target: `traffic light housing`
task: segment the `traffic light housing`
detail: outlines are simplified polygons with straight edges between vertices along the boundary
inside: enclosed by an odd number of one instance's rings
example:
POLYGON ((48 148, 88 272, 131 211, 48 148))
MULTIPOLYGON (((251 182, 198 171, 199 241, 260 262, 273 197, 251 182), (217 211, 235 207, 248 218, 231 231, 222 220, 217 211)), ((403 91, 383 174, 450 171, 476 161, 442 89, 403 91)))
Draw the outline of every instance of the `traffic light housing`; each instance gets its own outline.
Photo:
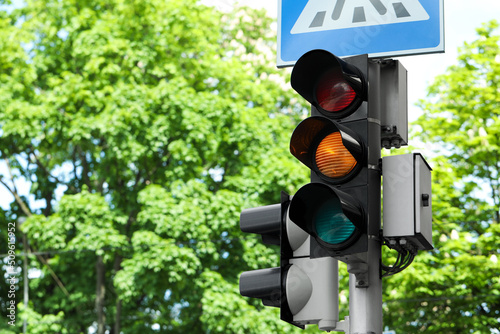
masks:
POLYGON ((378 234, 378 227, 369 229, 370 216, 374 217, 381 212, 377 207, 380 203, 380 171, 378 167, 380 156, 380 125, 373 121, 368 102, 369 91, 368 82, 370 67, 367 55, 358 56, 343 60, 324 50, 313 50, 303 55, 294 66, 291 77, 291 85, 299 94, 311 104, 311 116, 300 123, 293 132, 290 143, 290 151, 296 158, 311 170, 311 183, 304 186, 294 195, 290 205, 290 219, 314 238, 311 244, 311 258, 331 256, 348 263, 360 260, 358 255, 368 251, 368 234, 378 234))

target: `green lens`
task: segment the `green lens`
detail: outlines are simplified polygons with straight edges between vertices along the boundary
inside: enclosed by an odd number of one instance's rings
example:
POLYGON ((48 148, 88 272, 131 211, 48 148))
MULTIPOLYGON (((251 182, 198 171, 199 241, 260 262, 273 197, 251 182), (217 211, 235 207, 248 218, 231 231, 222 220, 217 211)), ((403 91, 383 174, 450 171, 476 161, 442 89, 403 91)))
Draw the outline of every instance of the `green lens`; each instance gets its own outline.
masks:
POLYGON ((324 202, 317 212, 314 222, 314 227, 319 238, 325 242, 331 244, 341 244, 350 238, 355 231, 355 227, 351 221, 344 215, 339 199, 329 199, 328 201, 324 202))

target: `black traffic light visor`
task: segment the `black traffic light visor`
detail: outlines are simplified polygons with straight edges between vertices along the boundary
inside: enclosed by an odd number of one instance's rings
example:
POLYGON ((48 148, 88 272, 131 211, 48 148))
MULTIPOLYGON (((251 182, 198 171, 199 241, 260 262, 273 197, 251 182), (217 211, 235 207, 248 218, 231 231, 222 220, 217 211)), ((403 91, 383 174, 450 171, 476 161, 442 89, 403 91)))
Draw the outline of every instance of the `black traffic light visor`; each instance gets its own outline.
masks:
POLYGON ((240 277, 239 284, 240 294, 243 296, 261 299, 264 305, 269 306, 280 307, 282 296, 282 286, 281 269, 278 267, 274 268, 269 268, 243 272, 240 277))
POLYGON ((324 50, 312 50, 301 56, 294 66, 291 76, 291 86, 303 97, 323 114, 328 117, 337 119, 345 117, 353 113, 360 106, 362 102, 367 100, 367 86, 366 81, 361 71, 356 67, 347 63, 329 52, 324 50), (331 110, 326 106, 331 104, 322 100, 325 98, 335 100, 334 104, 338 106, 331 110))

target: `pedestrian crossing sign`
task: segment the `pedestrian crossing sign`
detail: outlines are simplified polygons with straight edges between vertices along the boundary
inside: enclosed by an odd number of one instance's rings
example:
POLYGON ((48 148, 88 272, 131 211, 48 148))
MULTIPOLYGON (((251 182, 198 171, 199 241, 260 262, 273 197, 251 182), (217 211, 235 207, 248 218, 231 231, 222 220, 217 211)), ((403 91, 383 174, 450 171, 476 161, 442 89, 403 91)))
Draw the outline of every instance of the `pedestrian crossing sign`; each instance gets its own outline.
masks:
POLYGON ((301 55, 313 49, 324 49, 340 57, 367 54, 372 58, 381 58, 426 53, 444 52, 443 0, 334 0, 330 1, 320 0, 278 0, 279 11, 278 18, 278 58, 277 63, 279 67, 292 66, 301 55))

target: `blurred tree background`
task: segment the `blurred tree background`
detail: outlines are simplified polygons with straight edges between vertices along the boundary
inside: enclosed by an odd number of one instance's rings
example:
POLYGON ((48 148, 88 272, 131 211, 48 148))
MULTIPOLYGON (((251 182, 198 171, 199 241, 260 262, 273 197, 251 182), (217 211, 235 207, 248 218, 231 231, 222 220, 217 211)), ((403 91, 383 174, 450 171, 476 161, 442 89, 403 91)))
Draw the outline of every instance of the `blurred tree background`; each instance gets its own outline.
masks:
MULTIPOLYGON (((275 69, 275 36, 270 28, 272 21, 263 12, 241 7, 226 13, 200 4, 195 0, 31 0, 15 11, 0 9, 0 153, 3 163, 0 173, 0 185, 14 196, 10 207, 0 213, 0 254, 7 254, 7 222, 16 222, 19 272, 22 267, 22 253, 29 252, 29 304, 22 303, 23 275, 19 273, 17 328, 0 321, 0 333, 20 332, 25 318, 29 333, 121 333, 286 333, 302 332, 279 320, 279 312, 239 295, 237 278, 242 271, 278 265, 278 249, 263 246, 258 238, 241 234, 238 225, 240 209, 279 202, 280 190, 293 193, 308 180, 308 172, 288 153, 289 137, 297 122, 309 112, 289 87, 287 71, 275 69), (17 186, 26 179, 32 198, 25 197, 17 186), (22 247, 23 233, 30 247, 22 247)), ((462 48, 459 63, 430 86, 430 97, 422 103, 424 114, 414 135, 439 145, 433 165, 434 251, 420 254, 409 270, 385 280, 384 324, 400 333, 495 333, 500 318, 499 245, 499 93, 500 71, 497 27, 493 22, 478 30, 479 40, 462 48)), ((3 319, 7 319, 7 281, 1 280, 0 307, 3 319)), ((343 315, 347 315, 345 265, 342 268, 343 315)))
MULTIPOLYGON (((283 154, 288 146, 288 136, 304 111, 290 90, 285 88, 285 74, 273 67, 275 38, 270 29, 271 21, 263 12, 242 8, 226 14, 192 0, 80 1, 35 0, 9 14, 1 11, 0 45, 1 91, 0 96, 1 157, 6 165, 0 183, 16 197, 15 181, 24 177, 31 185, 30 192, 41 206, 19 195, 2 217, 2 240, 6 240, 5 223, 27 217, 19 232, 28 235, 29 249, 17 249, 30 252, 30 304, 21 306, 23 281, 17 294, 20 317, 28 317, 28 333, 86 333, 91 326, 98 333, 142 333, 156 331, 175 333, 281 332, 287 325, 278 321, 277 312, 239 296, 238 281, 239 272, 267 264, 272 267, 278 263, 277 250, 264 247, 256 237, 243 236, 238 225, 240 209, 279 201, 280 190, 292 191, 307 180, 307 174, 289 154, 283 154)), ((6 296, 2 294, 2 315, 6 312, 6 296)))

